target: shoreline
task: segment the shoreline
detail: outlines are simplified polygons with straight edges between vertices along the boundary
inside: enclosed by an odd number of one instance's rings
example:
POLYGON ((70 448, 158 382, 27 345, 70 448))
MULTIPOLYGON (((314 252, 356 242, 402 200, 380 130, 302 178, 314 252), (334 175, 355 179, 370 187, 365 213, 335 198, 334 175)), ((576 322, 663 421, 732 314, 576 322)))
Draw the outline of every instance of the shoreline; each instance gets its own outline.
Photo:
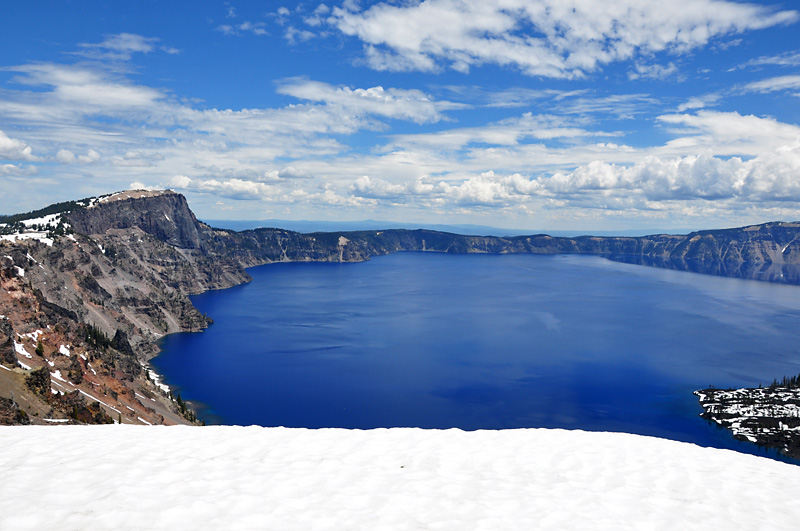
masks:
POLYGON ((699 416, 730 431, 735 439, 756 444, 760 447, 773 448, 786 457, 800 461, 800 387, 773 384, 767 387, 730 389, 709 388, 695 391, 703 411, 699 416))

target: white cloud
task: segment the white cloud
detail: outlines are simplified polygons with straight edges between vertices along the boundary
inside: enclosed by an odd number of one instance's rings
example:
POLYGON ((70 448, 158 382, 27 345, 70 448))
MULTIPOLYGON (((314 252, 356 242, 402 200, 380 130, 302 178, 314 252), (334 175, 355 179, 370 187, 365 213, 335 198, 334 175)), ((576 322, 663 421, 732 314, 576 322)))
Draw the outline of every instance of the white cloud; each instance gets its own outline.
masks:
POLYGON ((800 52, 796 51, 791 51, 773 56, 764 56, 753 59, 739 66, 738 68, 756 67, 765 66, 800 66, 800 52))
POLYGON ((295 44, 298 42, 306 42, 316 37, 318 35, 308 30, 302 30, 298 29, 293 26, 288 26, 284 33, 284 38, 291 44, 295 44))
MULTIPOLYGON (((244 150, 259 146, 258 153, 236 153, 263 160, 281 156, 325 155, 340 152, 345 147, 326 135, 351 134, 364 129, 377 130, 386 126, 376 118, 404 119, 421 123, 442 120, 439 107, 447 109, 447 102, 434 102, 420 91, 375 87, 367 89, 354 89, 295 80, 281 84, 285 93, 310 102, 279 108, 233 110, 229 109, 196 109, 185 103, 179 103, 157 90, 134 84, 119 75, 82 66, 43 64, 12 66, 6 69, 18 73, 14 80, 18 85, 36 87, 29 91, 7 91, 0 101, 0 115, 6 123, 31 124, 42 124, 42 134, 54 141, 99 147, 113 143, 115 152, 121 144, 125 151, 111 154, 113 163, 119 166, 136 165, 134 159, 123 154, 159 139, 170 138, 172 147, 166 146, 160 149, 162 157, 177 144, 196 143, 191 149, 244 150), (104 117, 101 126, 86 119, 95 116, 104 117)), ((55 150, 73 148, 59 146, 55 150)))
POLYGON ((667 159, 651 156, 645 158, 630 166, 615 165, 598 161, 579 168, 568 174, 556 174, 548 178, 539 178, 535 180, 541 190, 567 198, 583 192, 623 191, 635 198, 639 196, 647 201, 708 200, 777 201, 800 200, 800 181, 796 177, 800 169, 800 143, 793 146, 784 146, 774 151, 749 160, 734 157, 726 159, 707 154, 667 159))
POLYGON ((621 119, 632 119, 646 112, 651 111, 659 102, 647 94, 637 93, 633 94, 620 94, 598 97, 589 95, 577 97, 559 105, 559 111, 565 114, 584 115, 606 114, 621 119))
POLYGON ((65 149, 60 149, 56 155, 56 160, 63 164, 87 164, 97 162, 101 157, 99 153, 92 149, 89 149, 85 155, 76 155, 70 151, 65 149))
POLYGON ((30 165, 27 166, 11 164, 0 164, 0 175, 11 176, 17 176, 34 175, 38 173, 38 169, 34 166, 30 165))
POLYGON ((701 109, 714 104, 721 98, 721 94, 707 94, 705 95, 692 97, 682 104, 678 105, 677 111, 682 112, 689 110, 701 109))
POLYGON ((129 150, 122 155, 111 157, 111 162, 114 166, 123 167, 151 167, 155 166, 157 162, 164 160, 163 154, 156 152, 151 152, 140 149, 129 150))
POLYGON ((745 92, 751 92, 766 93, 780 91, 794 91, 796 95, 800 95, 800 75, 789 75, 770 78, 746 84, 741 88, 745 92))
POLYGON ((362 11, 356 8, 334 8, 329 21, 343 33, 364 41, 367 64, 376 69, 434 71, 445 66, 465 73, 470 67, 491 64, 514 67, 529 75, 560 78, 580 77, 609 63, 658 52, 683 53, 707 44, 711 39, 797 21, 797 11, 776 11, 762 6, 719 0, 678 0, 668 3, 656 0, 621 0, 614 2, 587 2, 580 0, 543 0, 536 2, 525 0, 428 0, 420 2, 395 5, 380 3, 362 11))
POLYGON ((133 190, 156 190, 161 188, 153 186, 148 185, 139 181, 129 183, 128 189, 133 190))
POLYGON ((335 105, 345 108, 356 114, 370 114, 389 118, 409 120, 420 124, 440 121, 443 117, 437 107, 447 107, 447 102, 438 103, 421 91, 414 89, 397 89, 378 86, 365 89, 333 86, 326 83, 312 81, 302 78, 295 78, 282 81, 277 88, 278 92, 300 99, 335 105))
MULTIPOLYGON (((46 108, 50 102, 42 101, 48 97, 59 102, 54 114, 90 115, 97 112, 115 114, 124 113, 132 108, 145 108, 152 107, 156 101, 164 97, 162 93, 152 88, 134 85, 122 79, 117 79, 108 73, 80 66, 76 67, 46 63, 8 67, 4 69, 22 74, 14 78, 14 82, 25 85, 53 87, 51 93, 30 94, 39 98, 35 103, 36 108, 46 108)), ((0 102, 0 112, 5 108, 19 111, 20 106, 4 105, 0 102)))
POLYGON ((658 120, 669 126, 678 137, 668 142, 663 149, 664 152, 701 152, 709 149, 719 155, 757 156, 786 145, 792 145, 800 139, 800 127, 780 122, 772 118, 764 118, 751 115, 741 115, 735 112, 718 112, 702 110, 694 114, 672 114, 659 116, 658 120))
POLYGON ((671 62, 667 65, 654 64, 650 65, 646 64, 636 64, 633 70, 628 72, 628 78, 632 80, 641 79, 652 79, 663 80, 678 72, 678 67, 673 63, 671 62))
POLYGON ((368 198, 397 198, 412 193, 410 187, 404 184, 394 184, 384 180, 374 180, 367 176, 361 176, 354 181, 348 189, 355 195, 368 198))
MULTIPOLYGON (((582 95, 588 93, 588 89, 581 89, 570 91, 547 89, 531 89, 518 87, 509 89, 495 90, 482 96, 487 100, 486 106, 495 108, 528 106, 534 102, 542 100, 551 100, 554 102, 559 102, 565 99, 582 95)), ((475 92, 484 92, 480 87, 471 87, 469 90, 470 95, 474 96, 475 92)))
POLYGON ((174 177, 167 183, 167 187, 175 190, 184 191, 190 191, 204 193, 209 193, 217 196, 240 200, 269 200, 274 190, 269 185, 235 178, 222 181, 215 179, 211 179, 203 180, 190 178, 184 175, 179 175, 174 177))
POLYGON ((760 202, 771 204, 800 200, 800 181, 796 177, 800 171, 800 142, 750 160, 735 157, 724 159, 708 153, 683 157, 663 158, 648 155, 633 164, 627 165, 595 161, 581 166, 570 172, 528 178, 520 173, 500 174, 490 171, 459 180, 418 179, 404 184, 362 176, 351 183, 349 189, 354 195, 397 204, 415 204, 423 206, 480 206, 504 208, 550 200, 566 207, 575 206, 615 210, 680 209, 694 202, 716 202, 719 207, 729 209, 760 202))
POLYGON ((246 21, 241 23, 232 25, 226 24, 220 25, 214 29, 226 35, 234 36, 232 35, 239 35, 243 33, 251 33, 258 36, 270 35, 266 29, 266 23, 262 22, 252 22, 246 21))
POLYGON ((314 176, 307 171, 301 168, 297 168, 293 166, 287 166, 280 170, 277 174, 279 178, 284 179, 312 179, 314 176))
POLYGON ((559 204, 573 212, 586 208, 624 213, 655 211, 680 216, 680 211, 709 216, 711 203, 722 213, 755 208, 764 212, 784 212, 786 208, 775 206, 800 199, 800 127, 765 118, 728 113, 702 111, 696 114, 663 115, 660 120, 671 125, 678 136, 664 145, 645 149, 636 149, 613 144, 578 145, 564 149, 549 149, 539 145, 514 145, 510 142, 503 148, 470 149, 466 155, 454 156, 445 150, 487 134, 479 128, 463 131, 455 130, 434 135, 399 137, 404 144, 403 151, 393 151, 367 165, 349 164, 375 175, 382 173, 391 177, 376 179, 365 175, 350 182, 348 189, 352 194, 388 204, 428 208, 465 207, 507 209, 559 204), (411 162, 411 168, 428 172, 423 175, 398 172, 392 176, 391 167, 401 168, 403 161, 411 162), (555 166, 579 161, 579 165, 568 171, 552 171, 555 166))
POLYGON ((313 12, 311 16, 306 17, 303 19, 306 24, 312 27, 316 27, 320 26, 324 24, 325 18, 331 11, 329 7, 324 4, 320 4, 313 12))
POLYGON ((590 131, 577 126, 576 121, 568 118, 551 115, 536 115, 527 112, 521 116, 478 127, 450 129, 435 133, 421 134, 395 135, 386 150, 414 147, 428 149, 445 150, 449 152, 480 144, 491 146, 516 146, 528 141, 548 141, 560 139, 572 139, 595 136, 616 136, 616 134, 602 131, 590 131))
MULTIPOLYGON (((262 202, 278 212, 286 208, 315 217, 340 215, 342 206, 359 216, 387 205, 405 220, 412 211, 431 219, 437 215, 495 213, 499 216, 562 208, 567 221, 596 212, 613 212, 620 216, 709 212, 710 204, 728 212, 746 208, 775 213, 799 197, 796 182, 800 127, 770 118, 704 110, 727 92, 690 98, 673 113, 654 117, 665 104, 644 93, 597 95, 596 89, 562 90, 520 87, 497 93, 468 85, 417 89, 374 86, 341 86, 300 78, 283 79, 276 90, 297 103, 272 108, 212 109, 135 82, 131 73, 87 63, 70 66, 42 63, 4 68, 16 74, 14 90, 5 89, 0 100, 0 156, 9 161, 56 161, 41 167, 63 181, 84 182, 93 177, 96 188, 159 185, 184 192, 200 205, 213 205, 221 198, 236 199, 238 211, 263 212, 262 202), (361 135, 350 145, 346 136, 369 131, 391 131, 391 120, 402 120, 402 134, 361 135), (654 124, 661 125, 655 146, 636 136, 654 124), (522 105, 547 111, 513 113, 504 109, 522 105), (454 110, 485 107, 468 115, 454 110), (466 126, 448 124, 464 117, 466 126), (446 101, 444 95, 469 104, 446 101)), ((17 181, 37 171, 34 166, 4 164, 0 173, 17 181)), ((787 76, 762 85, 750 84, 753 92, 789 85, 787 76)), ((641 61, 642 73, 658 71, 641 61)))
POLYGON ((8 137, 1 129, 0 131, 0 160, 27 161, 35 161, 39 159, 32 154, 32 148, 19 140, 8 137))
POLYGON ((79 45, 83 50, 77 54, 83 55, 92 59, 113 60, 129 60, 134 53, 148 53, 154 50, 156 45, 160 39, 127 33, 122 33, 107 36, 105 40, 100 43, 84 43, 79 45))

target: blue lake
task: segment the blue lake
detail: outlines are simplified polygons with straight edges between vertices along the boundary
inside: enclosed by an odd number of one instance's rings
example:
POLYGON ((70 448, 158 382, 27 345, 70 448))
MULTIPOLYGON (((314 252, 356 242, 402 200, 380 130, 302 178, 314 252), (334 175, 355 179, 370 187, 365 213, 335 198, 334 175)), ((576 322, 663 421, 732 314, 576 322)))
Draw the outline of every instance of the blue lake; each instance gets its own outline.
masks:
POLYGON ((733 440, 730 433, 703 420, 693 390, 706 387, 753 386, 800 372, 800 287, 718 277, 619 263, 591 256, 466 255, 400 253, 352 264, 304 263, 276 264, 249 269, 253 283, 192 297, 194 304, 216 321, 203 333, 170 335, 161 342, 162 354, 151 362, 171 386, 198 407, 199 417, 211 423, 319 428, 324 427, 367 428, 409 426, 432 428, 493 429, 535 427, 620 431, 661 437, 775 457, 775 453, 733 440))

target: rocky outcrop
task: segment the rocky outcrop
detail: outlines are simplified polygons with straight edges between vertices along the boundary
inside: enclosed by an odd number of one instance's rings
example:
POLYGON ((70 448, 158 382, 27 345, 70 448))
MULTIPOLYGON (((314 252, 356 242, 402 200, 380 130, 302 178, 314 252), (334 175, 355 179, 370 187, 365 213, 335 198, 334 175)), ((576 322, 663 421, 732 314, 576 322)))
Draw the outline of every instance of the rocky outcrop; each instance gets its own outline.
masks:
POLYGON ((149 378, 143 366, 157 351, 156 341, 165 334, 180 331, 201 330, 211 322, 192 305, 186 294, 241 283, 249 278, 239 265, 218 264, 200 249, 199 224, 178 193, 113 196, 104 201, 91 200, 91 204, 69 203, 73 211, 60 213, 69 224, 98 232, 55 235, 51 243, 37 239, 0 242, 0 331, 0 354, 11 371, 0 373, 0 397, 17 399, 34 423, 41 423, 44 416, 67 422, 108 422, 110 418, 127 423, 185 423, 187 414, 149 378), (36 338, 43 342, 40 355, 36 338))
POLYGON ((784 377, 781 383, 775 381, 769 386, 756 388, 724 389, 712 388, 694 391, 704 411, 699 415, 707 420, 730 430, 736 439, 755 443, 761 446, 777 449, 789 457, 800 458, 800 384, 796 375, 790 379, 784 377))
POLYGON ((76 232, 84 234, 104 234, 111 229, 128 229, 137 227, 160 241, 181 249, 199 249, 201 242, 197 220, 189 208, 184 196, 170 191, 144 195, 121 197, 113 196, 108 200, 99 202, 87 208, 74 210, 65 216, 76 232))

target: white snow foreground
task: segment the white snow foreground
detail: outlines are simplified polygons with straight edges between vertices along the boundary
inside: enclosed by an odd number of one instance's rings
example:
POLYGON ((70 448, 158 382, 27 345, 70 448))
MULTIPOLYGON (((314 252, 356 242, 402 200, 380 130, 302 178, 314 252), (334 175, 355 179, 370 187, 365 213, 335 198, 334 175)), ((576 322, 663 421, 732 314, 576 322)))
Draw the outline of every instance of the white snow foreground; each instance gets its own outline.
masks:
POLYGON ((538 429, 465 432, 457 430, 383 429, 364 431, 332 429, 316 430, 249 427, 144 427, 112 426, 0 427, 0 467, 4 494, 0 498, 0 529, 116 530, 121 529, 237 529, 311 530, 484 529, 796 529, 800 517, 800 468, 763 458, 660 439, 624 434, 538 429))

